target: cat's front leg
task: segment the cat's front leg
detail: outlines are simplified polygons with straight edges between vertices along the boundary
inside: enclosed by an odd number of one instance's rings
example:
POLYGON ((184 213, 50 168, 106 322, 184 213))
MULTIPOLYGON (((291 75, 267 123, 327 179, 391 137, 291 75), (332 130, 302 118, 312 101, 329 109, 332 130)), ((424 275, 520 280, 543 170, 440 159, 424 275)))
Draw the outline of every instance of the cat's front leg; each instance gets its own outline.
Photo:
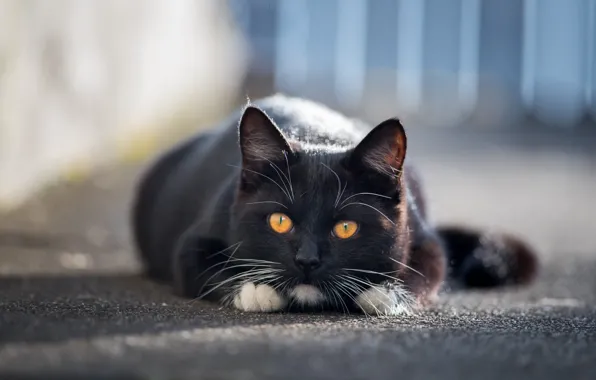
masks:
POLYGON ((234 297, 233 302, 234 307, 242 311, 251 312, 272 312, 279 311, 285 308, 287 304, 287 299, 279 292, 269 285, 265 284, 258 284, 249 282, 240 285, 234 297))
POLYGON ((400 284, 392 282, 386 282, 382 284, 372 286, 358 295, 355 299, 356 304, 366 315, 390 316, 410 314, 415 306, 415 297, 400 284))

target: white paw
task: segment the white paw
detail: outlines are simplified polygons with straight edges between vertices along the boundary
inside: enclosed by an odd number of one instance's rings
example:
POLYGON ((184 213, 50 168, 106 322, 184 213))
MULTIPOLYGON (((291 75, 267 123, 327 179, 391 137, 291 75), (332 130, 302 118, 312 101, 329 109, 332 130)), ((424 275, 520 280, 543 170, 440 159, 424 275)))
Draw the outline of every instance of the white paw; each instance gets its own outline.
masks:
POLYGON ((308 305, 313 306, 318 304, 324 300, 324 296, 322 292, 316 287, 312 285, 300 284, 293 288, 290 294, 293 299, 298 303, 302 305, 308 305))
POLYGON ((287 302, 277 291, 270 286, 262 284, 256 285, 253 283, 245 283, 241 288, 234 298, 234 306, 240 310, 250 312, 271 312, 278 311, 284 308, 287 302))
POLYGON ((409 293, 402 288, 394 286, 390 287, 382 286, 373 286, 356 297, 356 304, 364 313, 372 315, 382 315, 389 316, 405 314, 410 314, 412 311, 413 299, 409 293))

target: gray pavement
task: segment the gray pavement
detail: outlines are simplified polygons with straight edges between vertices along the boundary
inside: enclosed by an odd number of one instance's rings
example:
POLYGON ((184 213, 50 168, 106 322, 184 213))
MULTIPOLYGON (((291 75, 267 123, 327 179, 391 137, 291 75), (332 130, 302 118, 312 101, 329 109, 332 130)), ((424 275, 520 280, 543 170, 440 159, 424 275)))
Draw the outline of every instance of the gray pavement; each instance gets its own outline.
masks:
POLYGON ((172 296, 167 286, 151 283, 138 275, 138 263, 130 247, 127 220, 131 187, 140 167, 121 167, 101 169, 93 179, 70 185, 58 184, 17 211, 0 217, 0 377, 72 378, 229 379, 307 378, 510 379, 593 379, 596 373, 596 208, 594 192, 596 188, 596 141, 591 135, 571 138, 558 135, 506 135, 412 131, 410 135, 411 154, 423 171, 431 201, 431 213, 437 222, 454 221, 517 232, 539 249, 543 265, 538 282, 527 288, 488 292, 454 292, 444 295, 435 307, 418 315, 398 318, 369 318, 357 315, 317 314, 246 314, 172 296))

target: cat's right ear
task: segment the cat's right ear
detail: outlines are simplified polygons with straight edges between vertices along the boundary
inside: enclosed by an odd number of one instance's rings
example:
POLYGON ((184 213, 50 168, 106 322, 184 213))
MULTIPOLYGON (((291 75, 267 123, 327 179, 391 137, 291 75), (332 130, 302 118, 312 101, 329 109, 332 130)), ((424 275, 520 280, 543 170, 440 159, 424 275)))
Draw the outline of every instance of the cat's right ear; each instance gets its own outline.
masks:
POLYGON ((392 118, 384 121, 371 130, 358 145, 354 148, 349 161, 351 167, 373 172, 393 178, 397 179, 401 176, 401 172, 404 164, 406 154, 407 144, 406 134, 402 124, 397 118, 392 118))
POLYGON ((261 110, 254 106, 248 106, 244 111, 239 123, 239 140, 242 157, 243 179, 255 178, 265 167, 273 162, 285 162, 286 156, 293 153, 291 146, 281 131, 269 117, 261 110))

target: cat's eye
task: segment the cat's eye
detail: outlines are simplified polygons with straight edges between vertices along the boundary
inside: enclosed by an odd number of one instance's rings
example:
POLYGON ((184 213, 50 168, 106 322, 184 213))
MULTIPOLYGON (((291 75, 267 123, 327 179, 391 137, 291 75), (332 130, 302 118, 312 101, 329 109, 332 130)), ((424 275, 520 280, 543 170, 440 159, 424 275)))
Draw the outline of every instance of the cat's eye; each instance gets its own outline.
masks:
POLYGON ((341 239, 346 239, 351 237, 355 235, 358 230, 358 224, 353 221, 339 221, 333 228, 333 234, 337 237, 341 239))
POLYGON ((268 221, 270 227, 274 231, 280 234, 284 234, 290 232, 293 227, 293 223, 291 219, 285 214, 281 213, 274 213, 269 216, 268 221))

